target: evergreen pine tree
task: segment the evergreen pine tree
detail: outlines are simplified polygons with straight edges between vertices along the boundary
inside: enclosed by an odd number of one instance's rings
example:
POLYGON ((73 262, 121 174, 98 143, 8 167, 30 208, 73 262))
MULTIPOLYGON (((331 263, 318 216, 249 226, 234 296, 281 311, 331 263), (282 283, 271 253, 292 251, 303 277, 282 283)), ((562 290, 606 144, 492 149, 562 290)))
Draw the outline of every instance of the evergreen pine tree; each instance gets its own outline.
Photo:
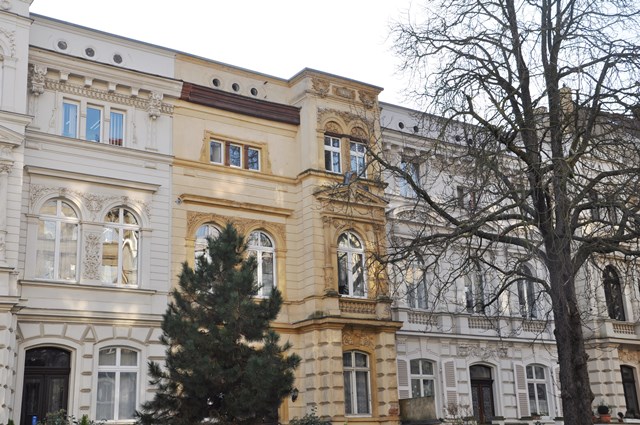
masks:
POLYGON ((230 223, 221 232, 218 238, 208 240, 208 255, 199 256, 195 270, 184 264, 179 280, 179 288, 172 292, 173 300, 163 318, 161 341, 167 346, 165 368, 154 362, 149 363, 150 382, 158 388, 154 399, 143 404, 137 421, 144 425, 168 424, 173 425, 194 425, 207 418, 219 424, 247 424, 258 423, 272 416, 281 402, 290 392, 293 382, 293 372, 300 360, 296 354, 286 355, 289 344, 279 345, 279 335, 268 327, 278 314, 282 303, 281 293, 275 288, 270 297, 262 299, 255 298, 258 288, 255 282, 256 259, 247 255, 244 239, 230 223))

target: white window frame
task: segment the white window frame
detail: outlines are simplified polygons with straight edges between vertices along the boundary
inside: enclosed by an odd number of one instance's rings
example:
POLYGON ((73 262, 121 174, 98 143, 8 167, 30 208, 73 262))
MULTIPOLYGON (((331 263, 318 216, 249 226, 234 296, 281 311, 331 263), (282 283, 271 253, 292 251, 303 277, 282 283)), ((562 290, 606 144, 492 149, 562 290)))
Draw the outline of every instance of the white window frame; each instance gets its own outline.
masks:
MULTIPOLYGON (((400 169, 405 172, 411 176, 415 183, 419 183, 419 164, 408 160, 403 159, 400 163, 400 169)), ((403 197, 410 198, 415 198, 416 194, 405 178, 399 175, 398 182, 398 194, 403 197)))
POLYGON ((350 171, 355 172, 358 177, 366 178, 367 173, 366 172, 367 168, 366 159, 366 143, 350 140, 350 171))
POLYGON ((487 306, 485 306, 486 300, 486 281, 484 273, 479 263, 473 264, 472 269, 469 274, 465 279, 465 286, 464 290, 465 302, 465 309, 468 313, 475 314, 485 314, 486 312, 487 306))
POLYGON ((424 381, 431 381, 431 385, 432 393, 429 397, 435 397, 436 393, 435 368, 435 362, 424 358, 418 358, 409 360, 410 383, 411 398, 415 398, 426 397, 424 381), (432 373, 430 374, 424 372, 423 367, 424 362, 430 363, 432 373), (418 381, 419 393, 417 396, 414 392, 414 381, 418 381), (413 366, 417 363, 419 371, 415 374, 413 366))
POLYGON ((342 169, 341 139, 333 136, 324 135, 324 150, 325 170, 332 173, 340 174, 342 169), (334 161, 336 154, 338 160, 337 169, 338 170, 334 169, 334 161), (331 158, 330 165, 327 162, 327 154, 331 158), (333 146, 336 141, 338 146, 333 146))
POLYGON ((99 132, 100 143, 109 144, 116 146, 126 146, 128 133, 127 129, 128 123, 128 115, 130 115, 130 111, 127 107, 112 106, 111 104, 95 102, 91 99, 67 97, 61 97, 61 122, 59 130, 61 136, 90 141, 94 143, 99 143, 94 140, 87 140, 87 113, 89 108, 95 109, 101 111, 100 134, 99 132), (75 135, 65 134, 65 105, 73 105, 76 109, 75 135), (122 144, 112 143, 111 138, 113 127, 117 121, 113 119, 113 115, 117 115, 121 117, 122 127, 122 144))
POLYGON ((552 409, 552 399, 553 395, 549 390, 550 388, 548 378, 549 375, 547 367, 539 364, 531 364, 526 366, 527 390, 527 398, 531 414, 536 413, 541 416, 549 417, 552 409), (540 401, 538 397, 538 385, 544 385, 544 393, 546 397, 547 409, 546 413, 540 411, 540 401), (542 370, 544 376, 540 378, 536 376, 537 370, 542 370), (533 385, 534 390, 531 394, 531 385, 533 385), (532 402, 536 404, 533 407, 531 404, 532 402), (533 394, 533 399, 531 398, 533 394))
MULTIPOLYGON (((523 276, 516 281, 517 287, 519 314, 526 319, 538 319, 538 309, 536 304, 537 298, 535 282, 530 278, 523 276)), ((533 275, 529 266, 523 265, 520 272, 528 277, 533 275)))
POLYGON ((85 140, 98 143, 102 142, 103 136, 104 109, 102 106, 91 104, 87 104, 86 108, 85 117, 85 140), (88 138, 89 127, 89 123, 88 118, 90 108, 91 109, 96 110, 99 114, 98 130, 97 131, 98 136, 98 140, 93 140, 88 138))
MULTIPOLYGON (((115 282, 111 281, 107 281, 101 277, 102 283, 128 287, 140 287, 140 270, 142 247, 142 234, 139 217, 132 209, 122 206, 110 208, 107 214, 114 209, 119 209, 118 222, 111 222, 103 221, 103 232, 108 229, 112 229, 116 232, 117 238, 117 269, 116 267, 117 278, 115 282), (135 265, 136 271, 136 280, 134 284, 123 282, 123 276, 124 259, 122 253, 124 242, 123 233, 128 230, 137 232, 138 245, 136 248, 135 265), (124 215, 124 211, 128 211, 136 220, 137 224, 125 224, 123 219, 124 215)), ((103 251, 104 249, 105 240, 101 241, 103 251)), ((102 252, 101 261, 104 259, 104 252, 102 252)))
POLYGON ((242 145, 235 143, 230 143, 228 146, 228 158, 229 166, 235 168, 243 168, 243 162, 244 150, 242 145), (231 163, 233 157, 231 153, 231 150, 237 148, 239 151, 239 164, 232 164, 232 161, 231 163))
POLYGON ((225 161, 225 143, 221 141, 212 139, 211 141, 210 139, 209 152, 209 161, 214 164, 224 165, 225 161), (213 158, 213 145, 218 145, 220 149, 220 161, 214 161, 213 158))
POLYGON ((340 234, 338 238, 337 255, 338 281, 338 290, 341 296, 360 298, 366 298, 368 293, 368 285, 366 269, 364 244, 361 238, 355 233, 351 231, 347 231, 340 234), (355 275, 353 272, 355 264, 353 256, 360 256, 359 262, 361 270, 363 293, 356 295, 354 285, 356 282, 355 275), (346 292, 342 291, 340 287, 341 277, 341 273, 345 273, 347 281, 346 292), (344 254, 346 257, 346 270, 342 271, 340 259, 344 254), (351 240, 357 240, 360 246, 354 246, 351 240), (346 239, 346 246, 341 246, 341 239, 346 239))
POLYGON ((45 276, 35 276, 36 279, 51 280, 67 282, 76 282, 78 279, 80 252, 80 221, 78 212, 71 203, 64 199, 48 199, 41 205, 40 210, 48 203, 54 201, 56 202, 56 215, 49 215, 39 212, 38 217, 38 226, 36 232, 35 259, 36 265, 34 273, 37 273, 38 255, 40 246, 38 237, 39 233, 39 228, 40 222, 53 222, 55 227, 54 232, 54 262, 51 277, 45 276), (75 225, 76 246, 75 255, 75 273, 72 279, 64 279, 60 277, 61 247, 61 228, 62 224, 71 224, 75 225), (75 218, 63 216, 61 212, 63 202, 75 212, 75 218))
POLYGON ((345 416, 371 416, 372 409, 371 406, 371 372, 370 367, 371 363, 369 354, 356 350, 351 351, 347 351, 343 353, 343 376, 345 381, 344 385, 345 401, 345 416), (357 400, 359 394, 359 389, 357 386, 357 373, 366 373, 366 388, 360 390, 366 390, 367 403, 366 407, 367 411, 359 412, 357 400), (366 361, 366 367, 356 366, 356 354, 364 355, 366 361), (349 355, 351 360, 351 366, 345 365, 345 355, 349 355), (351 412, 347 411, 347 400, 349 400, 352 410, 351 412), (352 390, 348 392, 349 387, 352 390), (347 386, 347 379, 349 383, 347 386))
POLYGON ((110 119, 109 126, 109 136, 108 140, 109 144, 117 146, 124 146, 126 138, 126 112, 121 110, 115 109, 110 109, 109 114, 110 119), (114 134, 114 129, 115 125, 114 120, 114 116, 121 116, 121 126, 122 138, 120 143, 114 143, 114 139, 112 137, 114 134))
POLYGON ((255 256, 257 265, 256 274, 256 285, 259 287, 257 295, 259 297, 266 297, 270 296, 272 289, 277 287, 276 264, 276 253, 275 244, 273 238, 265 232, 260 230, 258 230, 251 233, 248 241, 247 250, 247 254, 255 256), (272 288, 266 290, 263 282, 264 278, 263 261, 264 254, 271 254, 272 260, 272 280, 273 278, 272 288), (262 244, 262 238, 263 236, 267 238, 271 246, 266 246, 262 244), (252 243, 255 239, 251 236, 256 235, 258 243, 252 243))
POLYGON ((422 265, 418 263, 411 263, 404 273, 406 273, 405 280, 407 288, 407 304, 412 308, 426 310, 428 307, 428 294, 426 280, 426 274, 422 267, 422 265))
POLYGON ((208 246, 207 238, 217 238, 220 233, 220 228, 212 223, 206 223, 198 227, 195 234, 194 245, 194 268, 197 268, 198 262, 198 258, 202 256, 206 257, 208 261, 212 261, 207 250, 208 246), (200 245, 204 245, 202 249, 200 249, 200 245))
MULTIPOLYGON (((120 390, 120 379, 121 373, 136 373, 136 385, 134 394, 135 398, 134 404, 137 410, 139 407, 139 400, 140 381, 141 375, 140 371, 141 359, 141 352, 133 348, 125 346, 107 346, 99 349, 97 358, 98 360, 96 383, 96 417, 98 413, 97 409, 100 390, 99 376, 101 372, 106 373, 115 373, 115 377, 113 397, 113 418, 106 420, 110 422, 115 421, 132 421, 136 417, 128 418, 120 418, 119 412, 120 390), (116 349, 116 358, 115 365, 100 365, 100 351, 116 349), (125 366, 121 365, 121 349, 129 350, 137 354, 136 360, 137 364, 134 366, 125 366)), ((98 418, 99 421, 104 418, 98 418)))
POLYGON ((260 171, 261 169, 261 151, 260 149, 249 146, 247 146, 247 163, 246 165, 248 170, 255 171, 260 171), (250 159, 251 152, 256 152, 257 156, 257 166, 256 168, 252 167, 250 159))
POLYGON ((81 103, 77 101, 65 98, 62 103, 62 123, 61 134, 65 137, 75 138, 79 138, 80 134, 80 125, 81 103), (64 120, 69 117, 67 117, 67 105, 75 107, 75 124, 73 129, 73 133, 64 131, 68 128, 66 122, 70 120, 64 120))

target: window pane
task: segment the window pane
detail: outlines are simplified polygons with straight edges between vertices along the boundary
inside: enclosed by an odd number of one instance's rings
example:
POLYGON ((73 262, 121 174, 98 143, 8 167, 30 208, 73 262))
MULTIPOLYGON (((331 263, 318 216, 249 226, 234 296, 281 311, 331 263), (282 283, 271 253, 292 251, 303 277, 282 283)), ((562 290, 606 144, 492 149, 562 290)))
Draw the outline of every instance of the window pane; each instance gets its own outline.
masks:
POLYGON ((122 146, 124 137, 124 114, 119 112, 113 112, 113 110, 110 114, 110 122, 109 143, 113 145, 122 146))
POLYGON ((352 270, 353 274, 353 296, 364 296, 365 294, 364 272, 363 267, 363 258, 362 254, 352 254, 353 268, 352 270))
POLYGON ((353 414, 352 399, 351 376, 351 372, 345 371, 344 373, 343 371, 344 385, 345 411, 345 414, 353 414))
POLYGON ((272 247, 273 245, 270 239, 267 235, 262 232, 260 232, 260 245, 263 247, 272 247))
POLYGON ((261 266, 262 272, 262 286, 261 291, 263 296, 268 296, 271 294, 274 283, 274 272, 273 257, 273 253, 269 252, 262 252, 262 262, 261 266))
POLYGON ((123 366, 137 366, 138 362, 137 360, 138 354, 136 351, 124 348, 120 348, 121 352, 120 364, 123 366))
POLYGON ((60 238, 60 248, 59 271, 59 278, 66 280, 75 280, 77 267, 76 260, 77 260, 78 238, 77 232, 78 230, 78 225, 74 223, 60 223, 61 227, 60 238))
POLYGON ((87 107, 86 118, 86 140, 91 141, 100 142, 101 138, 101 125, 102 117, 101 119, 102 112, 100 109, 93 107, 87 107))
POLYGON ((136 387, 137 373, 133 372, 121 372, 120 375, 119 402, 118 419, 133 419, 135 414, 136 400, 136 387))
POLYGON ((115 397, 115 372, 99 372, 98 375, 97 402, 97 406, 96 415, 98 420, 110 420, 114 419, 115 397))
POLYGON ((260 151, 256 149, 249 148, 248 151, 248 168, 252 170, 259 170, 260 168, 260 151))
POLYGON ((65 202, 60 201, 61 213, 62 216, 70 218, 77 218, 77 215, 75 211, 70 205, 65 202))
POLYGON ((66 103, 66 101, 63 105, 63 119, 62 134, 63 136, 77 138, 78 116, 78 104, 66 103))
POLYGON ((120 213, 120 209, 118 208, 114 208, 109 211, 105 217, 105 222, 109 222, 118 223, 119 221, 120 213))
POLYGON ((362 353, 355 353, 355 367, 367 367, 367 355, 366 355, 362 353))
POLYGON ((348 271, 347 258, 347 253, 343 252, 338 252, 338 279, 339 293, 343 295, 349 295, 348 271))
POLYGON ((420 373, 420 360, 410 360, 410 373, 413 375, 419 375, 420 373))
POLYGON ((118 243, 119 239, 117 230, 112 228, 104 228, 103 232, 102 255, 102 281, 104 282, 117 283, 118 275, 118 243))
POLYGON ((125 224, 138 225, 138 221, 133 213, 125 209, 122 210, 123 219, 123 223, 125 224))
POLYGON ((422 360, 421 365, 422 363, 422 374, 425 375, 433 375, 433 363, 431 362, 426 360, 422 360))
POLYGON ((138 232, 131 230, 123 230, 122 264, 122 283, 128 285, 137 285, 137 265, 138 243, 138 232))
POLYGON ((532 366, 528 366, 527 365, 526 370, 527 379, 533 379, 533 368, 532 366))
POLYGON ((49 200, 51 201, 48 201, 42 206, 40 210, 40 214, 44 215, 48 215, 57 216, 57 207, 58 201, 54 200, 49 200))
POLYGON ((351 367, 352 365, 352 353, 350 352, 347 352, 343 353, 343 366, 346 367, 351 367))
POLYGON ((108 349, 104 349, 100 350, 99 355, 99 365, 101 366, 105 366, 116 365, 116 353, 117 349, 115 348, 106 348, 108 349))
POLYGON ((360 414, 369 413, 369 405, 368 401, 369 397, 368 390, 368 372, 356 371, 356 387, 357 409, 357 413, 360 414))
POLYGON ((223 152, 222 145, 220 142, 212 141, 210 143, 210 161, 214 163, 222 164, 223 162, 223 152))
POLYGON ((537 379, 545 379, 544 368, 540 366, 535 366, 535 374, 537 379))
POLYGON ((426 397, 433 397, 434 395, 434 381, 429 379, 425 379, 421 382, 423 382, 423 396, 426 397))
POLYGON ((411 379, 411 394, 412 398, 418 398, 422 396, 421 392, 420 383, 420 379, 411 379))
POLYGON ((36 277, 41 278, 54 278, 55 247, 56 223, 52 221, 47 221, 39 220, 36 253, 36 277))
POLYGON ((234 145, 230 145, 229 148, 229 164, 232 166, 241 167, 242 163, 241 159, 242 157, 242 150, 240 146, 234 145))

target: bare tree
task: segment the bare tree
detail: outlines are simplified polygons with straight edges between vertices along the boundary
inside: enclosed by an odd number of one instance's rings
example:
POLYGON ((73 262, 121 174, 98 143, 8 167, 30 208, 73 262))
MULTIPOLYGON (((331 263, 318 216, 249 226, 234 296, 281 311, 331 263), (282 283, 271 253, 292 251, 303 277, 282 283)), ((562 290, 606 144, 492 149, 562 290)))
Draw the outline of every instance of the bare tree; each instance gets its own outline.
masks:
POLYGON ((523 278, 535 280, 549 298, 555 324, 565 424, 591 424, 593 394, 590 388, 583 330, 585 312, 577 290, 590 266, 602 267, 608 259, 631 261, 640 255, 640 214, 640 145, 636 112, 640 86, 639 9, 635 1, 549 0, 438 0, 428 3, 423 20, 397 23, 392 27, 397 52, 417 83, 412 93, 429 105, 425 133, 438 133, 419 149, 419 156, 397 163, 375 149, 370 153, 383 168, 408 184, 415 202, 414 222, 422 219, 423 227, 410 223, 411 239, 391 238, 389 263, 404 261, 417 257, 439 277, 469 275, 479 262, 492 268, 502 278, 492 298, 513 289, 523 278), (522 265, 533 260, 545 268, 545 276, 535 276, 522 265), (429 163, 428 172, 416 173, 407 163, 429 163), (445 268, 439 260, 454 253, 458 258, 445 268), (514 253, 503 261, 494 260, 497 252, 514 253))

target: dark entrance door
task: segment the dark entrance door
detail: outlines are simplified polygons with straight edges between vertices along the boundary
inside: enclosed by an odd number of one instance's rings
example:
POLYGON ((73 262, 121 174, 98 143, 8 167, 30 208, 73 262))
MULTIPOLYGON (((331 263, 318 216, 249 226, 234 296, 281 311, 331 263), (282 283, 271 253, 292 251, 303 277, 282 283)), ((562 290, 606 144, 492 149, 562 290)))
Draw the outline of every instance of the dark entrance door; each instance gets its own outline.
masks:
POLYGON ((626 414, 630 417, 636 418, 640 413, 634 373, 633 368, 628 366, 621 366, 621 371, 623 387, 626 405, 626 414))
POLYGON ((476 419, 480 424, 490 423, 491 419, 494 415, 493 392, 493 381, 491 375, 491 370, 488 366, 477 365, 470 368, 471 388, 472 396, 473 412, 476 419))
POLYGON ((45 418, 47 413, 56 412, 60 410, 67 410, 68 398, 68 388, 70 368, 70 355, 68 351, 57 348, 45 348, 30 349, 26 352, 24 380, 22 402, 21 425, 34 425, 39 421, 45 418))

